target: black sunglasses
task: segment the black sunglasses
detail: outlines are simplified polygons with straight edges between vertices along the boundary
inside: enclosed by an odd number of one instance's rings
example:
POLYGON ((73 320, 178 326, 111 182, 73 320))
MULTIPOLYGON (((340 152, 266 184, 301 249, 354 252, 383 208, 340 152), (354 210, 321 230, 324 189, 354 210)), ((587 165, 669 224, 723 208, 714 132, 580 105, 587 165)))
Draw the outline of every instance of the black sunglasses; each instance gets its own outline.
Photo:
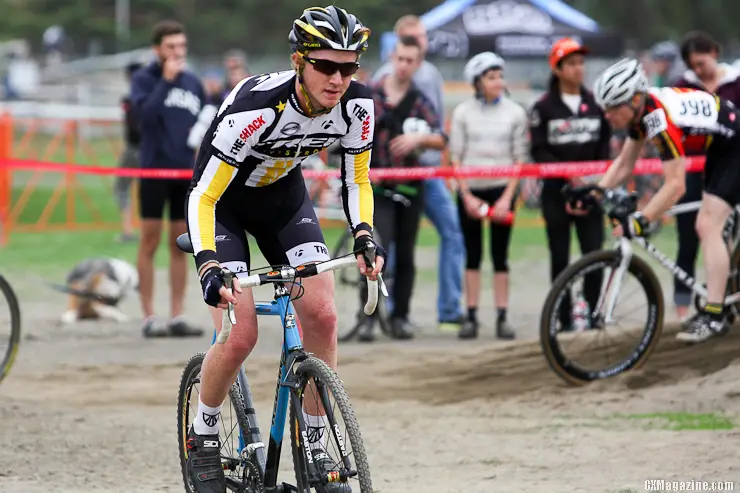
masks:
POLYGON ((353 75, 358 71, 360 64, 356 62, 339 63, 324 59, 317 59, 304 56, 303 59, 312 64, 317 71, 326 75, 334 75, 338 70, 343 78, 353 75))

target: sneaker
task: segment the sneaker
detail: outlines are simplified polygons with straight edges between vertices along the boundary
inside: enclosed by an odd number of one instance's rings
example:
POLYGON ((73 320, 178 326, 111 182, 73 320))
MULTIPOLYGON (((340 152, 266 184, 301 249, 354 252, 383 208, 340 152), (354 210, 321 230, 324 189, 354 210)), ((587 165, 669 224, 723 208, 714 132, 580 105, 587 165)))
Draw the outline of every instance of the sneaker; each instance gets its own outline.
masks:
POLYGON ((372 342, 375 340, 375 336, 374 331, 375 321, 374 317, 370 317, 364 314, 361 319, 356 323, 359 325, 358 334, 358 341, 363 342, 372 342))
POLYGON ((460 315, 457 319, 440 321, 439 320, 438 329, 442 332, 459 333, 465 323, 466 323, 467 319, 464 315, 460 315))
POLYGON ((468 339, 474 339, 478 337, 479 323, 477 320, 471 320, 467 319, 462 325, 458 333, 458 338, 463 340, 468 339))
POLYGON ((188 436, 187 445, 188 452, 187 465, 195 493, 225 493, 226 489, 225 480, 220 454, 220 443, 218 435, 197 435, 191 426, 188 436))
POLYGON ((688 321, 686 328, 676 334, 676 340, 681 342, 692 343, 700 343, 705 341, 714 336, 726 333, 728 329, 725 320, 719 321, 712 318, 708 315, 703 313, 697 315, 688 321))
MULTIPOLYGON (((319 472, 324 472, 327 480, 332 476, 338 476, 338 472, 335 466, 335 462, 323 449, 317 448, 312 451, 312 456, 316 467, 319 472)), ((352 491, 351 486, 346 482, 342 482, 338 479, 333 482, 329 482, 325 487, 323 491, 327 493, 351 493, 352 491)))
POLYGON ((168 329, 169 335, 176 337, 200 337, 204 332, 202 329, 191 324, 182 316, 178 316, 170 321, 168 329))
POLYGON ((148 338, 163 337, 167 337, 169 334, 169 329, 167 325, 162 320, 155 316, 150 316, 145 319, 142 326, 142 330, 143 336, 148 338))
POLYGON ((411 326, 407 320, 402 318, 392 318, 391 321, 391 334, 392 338, 399 340, 408 340, 413 338, 414 334, 413 330, 411 326))
POLYGON ((507 321, 499 319, 496 325, 496 335, 498 339, 508 340, 512 340, 516 338, 515 331, 507 321))

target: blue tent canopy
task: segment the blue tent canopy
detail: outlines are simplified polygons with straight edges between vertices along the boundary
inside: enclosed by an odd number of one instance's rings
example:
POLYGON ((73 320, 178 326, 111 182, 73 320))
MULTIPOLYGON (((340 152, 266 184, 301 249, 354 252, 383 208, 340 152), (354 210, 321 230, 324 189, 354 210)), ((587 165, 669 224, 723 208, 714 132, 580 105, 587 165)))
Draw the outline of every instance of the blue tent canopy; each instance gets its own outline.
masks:
MULTIPOLYGON (((506 56, 542 56, 542 46, 556 38, 569 35, 583 40, 596 41, 597 46, 591 46, 592 51, 614 50, 615 37, 605 33, 596 21, 560 0, 448 0, 419 17, 430 33, 430 53, 453 58, 466 57, 480 51, 488 50, 497 51, 506 56), (529 22, 517 22, 516 15, 532 14, 543 23, 543 32, 533 32, 529 22), (445 42, 467 46, 463 49, 446 50, 450 53, 435 53, 445 42), (518 54, 515 49, 505 52, 518 43, 530 46, 518 54), (477 9, 481 13, 472 15, 475 19, 475 29, 470 28, 471 13, 477 9), (599 43, 600 38, 609 42, 599 43), (500 19, 502 25, 496 26, 500 19)), ((386 32, 381 35, 381 58, 386 59, 392 50, 396 40, 394 32, 386 32)), ((621 39, 617 44, 616 49, 621 50, 621 39)), ((529 17, 520 21, 529 21, 529 17)))

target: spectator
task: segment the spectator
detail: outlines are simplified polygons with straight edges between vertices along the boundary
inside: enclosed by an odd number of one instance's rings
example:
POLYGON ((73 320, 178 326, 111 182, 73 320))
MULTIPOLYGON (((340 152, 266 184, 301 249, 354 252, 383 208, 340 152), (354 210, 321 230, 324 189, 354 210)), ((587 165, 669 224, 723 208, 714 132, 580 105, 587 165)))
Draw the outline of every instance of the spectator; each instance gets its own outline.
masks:
POLYGON ((197 122, 192 127, 188 137, 188 146, 194 149, 198 149, 209 127, 225 98, 222 74, 218 71, 214 70, 209 70, 204 74, 203 83, 205 94, 205 100, 202 108, 198 116, 197 122))
POLYGON ((650 55, 655 73, 652 85, 660 87, 673 85, 678 81, 685 71, 686 67, 679 56, 679 47, 673 41, 664 41, 656 44, 650 49, 650 55))
MULTIPOLYGON (((504 60, 494 53, 484 52, 473 57, 464 68, 465 80, 473 86, 476 96, 455 107, 450 134, 450 158, 454 166, 498 166, 528 162, 527 114, 524 109, 504 95, 505 85, 503 76, 504 60)), ((466 251, 466 266, 465 279, 468 314, 468 321, 459 333, 459 337, 465 339, 476 338, 478 334, 477 308, 480 296, 480 268, 483 246, 481 219, 484 215, 482 208, 493 207, 496 218, 490 222, 490 248, 494 271, 494 288, 497 311, 496 336, 501 339, 515 339, 515 333, 507 321, 507 312, 509 293, 508 255, 512 226, 506 220, 507 215, 513 212, 519 179, 515 177, 473 180, 459 179, 458 207, 466 251)))
MULTIPOLYGON (((153 28, 153 47, 158 59, 134 74, 131 100, 141 123, 140 163, 143 168, 193 169, 195 152, 187 143, 191 127, 195 124, 205 99, 204 90, 198 78, 186 68, 187 40, 183 25, 168 19, 159 23, 153 28)), ((143 332, 145 336, 199 336, 203 331, 190 325, 182 316, 185 291, 187 283, 187 256, 176 247, 175 239, 187 230, 184 219, 186 197, 191 179, 165 179, 143 178, 140 182, 141 237, 138 256, 138 268, 140 280, 140 295, 144 317, 143 332), (171 307, 171 320, 166 325, 156 317, 153 303, 154 281, 154 257, 160 242, 165 204, 169 211, 169 235, 171 307)))
MULTIPOLYGON (((432 102, 413 83, 414 73, 420 68, 423 58, 423 48, 415 37, 407 36, 399 38, 392 56, 392 70, 370 86, 375 105, 375 119, 374 144, 371 164, 373 168, 419 167, 419 151, 425 149, 442 149, 447 144, 432 102)), ((394 190, 409 199, 410 205, 405 205, 394 201, 379 192, 374 195, 375 204, 376 228, 385 245, 395 244, 396 260, 394 274, 394 304, 391 316, 391 335, 397 339, 408 339, 414 337, 408 322, 408 316, 415 275, 414 251, 423 206, 424 182, 417 180, 403 183, 376 181, 375 186, 394 190)), ((367 342, 373 339, 374 317, 367 317, 359 330, 359 339, 367 342)))
MULTIPOLYGON (((710 35, 697 31, 686 34, 680 48, 681 57, 688 69, 676 84, 676 86, 694 88, 716 94, 740 107, 740 70, 726 63, 717 63, 720 47, 710 35)), ((676 221, 678 240, 677 265, 694 278, 696 258, 699 250, 699 239, 695 229, 697 211, 678 215, 676 221)), ((676 277, 674 284, 674 300, 678 317, 686 323, 692 294, 676 277)), ((702 173, 686 173, 686 193, 678 203, 686 203, 702 200, 703 182, 702 173)), ((687 155, 704 155, 703 150, 686 149, 687 155)))
MULTIPOLYGON (((122 106, 124 113, 124 149, 119 160, 119 167, 124 169, 139 168, 139 145, 141 138, 139 122, 131 102, 130 93, 122 98, 122 106)), ((133 214, 130 205, 132 177, 117 176, 114 185, 115 193, 121 215, 122 231, 118 238, 118 242, 129 242, 137 239, 134 233, 133 214)), ((131 85, 133 74, 142 67, 142 63, 132 62, 126 66, 127 82, 131 85)))
MULTIPOLYGON (((549 90, 533 107, 530 118, 532 157, 536 163, 600 160, 609 159, 611 132, 610 126, 590 91, 583 86, 584 70, 584 55, 588 53, 588 49, 570 38, 562 38, 553 45, 549 61, 552 72, 549 90)), ((573 211, 567 205, 561 191, 567 182, 577 186, 583 182, 580 178, 563 179, 559 178, 544 179, 541 202, 550 253, 551 277, 553 281, 569 265, 571 226, 574 222, 582 254, 601 249, 604 239, 604 217, 597 209, 586 213, 573 211)), ((600 273, 586 278, 585 293, 586 301, 592 308, 597 303, 600 287, 600 273)), ((563 330, 572 329, 571 304, 568 296, 561 305, 560 320, 563 330)))
POLYGON ((224 67, 226 71, 225 89, 225 93, 224 97, 242 80, 250 75, 248 68, 246 54, 240 50, 229 50, 224 57, 224 67))
MULTIPOLYGON (((439 283, 437 306, 438 321, 443 330, 459 330, 465 321, 461 308, 463 266, 464 260, 463 239, 455 205, 443 179, 438 178, 424 181, 424 212, 433 224, 441 238, 438 269, 439 283)), ((414 83, 433 105, 438 119, 444 123, 443 79, 437 68, 427 60, 424 60, 414 76, 414 83)), ((416 38, 426 55, 428 44, 427 30, 419 17, 407 14, 397 20, 394 31, 397 37, 411 36, 416 38)), ((441 166, 441 153, 437 151, 426 151, 421 155, 420 162, 422 166, 441 166)), ((373 76, 375 82, 392 71, 392 63, 386 63, 373 76)), ((389 250, 389 269, 393 264, 389 250)))

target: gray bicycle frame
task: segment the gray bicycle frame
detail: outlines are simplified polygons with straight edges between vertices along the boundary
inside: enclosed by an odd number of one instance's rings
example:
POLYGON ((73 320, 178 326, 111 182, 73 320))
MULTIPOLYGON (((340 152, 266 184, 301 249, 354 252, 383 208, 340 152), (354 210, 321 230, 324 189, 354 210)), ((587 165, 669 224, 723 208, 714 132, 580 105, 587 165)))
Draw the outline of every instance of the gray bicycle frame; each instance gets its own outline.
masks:
MULTIPOLYGON (((613 312, 620 291, 621 283, 628 269, 633 253, 633 242, 641 247, 695 294, 704 298, 708 296, 707 289, 682 269, 673 261, 665 256, 659 249, 642 237, 637 237, 630 239, 620 236, 615 245, 615 249, 620 252, 620 262, 613 280, 610 276, 604 276, 604 282, 599 299, 596 306, 603 306, 606 284, 616 279, 617 285, 610 295, 605 313, 605 323, 614 323, 613 312)), ((672 207, 665 215, 674 216, 698 210, 701 205, 701 200, 672 207)), ((731 213, 725 226, 725 230, 736 227, 740 218, 740 205, 736 205, 731 213)), ((723 302, 725 306, 734 304, 740 301, 740 292, 725 297, 723 302)), ((732 239, 730 250, 730 255, 740 241, 740 228, 737 228, 732 239)))

